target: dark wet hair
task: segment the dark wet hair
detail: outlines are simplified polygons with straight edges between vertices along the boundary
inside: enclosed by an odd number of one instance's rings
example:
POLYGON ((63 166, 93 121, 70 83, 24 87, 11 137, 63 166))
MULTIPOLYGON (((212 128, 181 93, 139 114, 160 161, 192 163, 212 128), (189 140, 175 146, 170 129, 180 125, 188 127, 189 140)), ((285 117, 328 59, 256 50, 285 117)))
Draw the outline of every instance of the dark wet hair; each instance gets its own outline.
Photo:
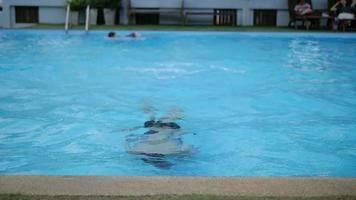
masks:
POLYGON ((165 122, 150 120, 151 121, 146 121, 144 124, 144 128, 149 128, 153 127, 164 128, 179 129, 181 128, 177 123, 173 122, 165 122))
POLYGON ((160 128, 167 128, 176 129, 180 129, 181 127, 177 124, 173 122, 162 122, 158 121, 157 123, 160 128))
POLYGON ((155 121, 153 120, 149 120, 151 121, 147 121, 144 123, 144 127, 147 128, 153 127, 155 125, 155 121))
POLYGON ((145 131, 144 135, 150 135, 158 133, 158 131, 150 130, 146 132, 145 131))
POLYGON ((116 33, 114 32, 109 32, 108 35, 109 38, 112 38, 116 36, 116 33))

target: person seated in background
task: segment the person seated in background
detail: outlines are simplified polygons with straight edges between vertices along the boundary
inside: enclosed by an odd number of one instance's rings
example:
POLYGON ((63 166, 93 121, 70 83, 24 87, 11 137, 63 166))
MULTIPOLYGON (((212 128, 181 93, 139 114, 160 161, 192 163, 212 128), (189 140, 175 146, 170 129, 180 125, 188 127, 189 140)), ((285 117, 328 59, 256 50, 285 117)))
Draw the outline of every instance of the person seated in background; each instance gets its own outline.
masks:
POLYGON ((344 18, 353 19, 354 17, 352 13, 352 6, 354 6, 356 3, 356 1, 354 0, 352 1, 354 2, 350 5, 351 4, 348 4, 347 0, 341 0, 332 6, 330 10, 334 12, 336 12, 337 16, 340 19, 344 17, 340 16, 341 15, 347 16, 348 15, 350 17, 346 17, 344 18))
POLYGON ((353 0, 351 6, 352 11, 355 15, 356 11, 356 0, 353 0))
POLYGON ((116 38, 116 33, 114 32, 109 32, 107 36, 109 37, 107 38, 116 38))
POLYGON ((135 38, 139 38, 142 36, 137 32, 133 32, 129 34, 128 33, 127 37, 135 38))
POLYGON ((298 4, 295 6, 294 10, 296 13, 296 14, 301 16, 308 15, 313 13, 313 11, 310 4, 306 2, 304 1, 306 0, 300 0, 298 4))
MULTIPOLYGON (((352 12, 352 5, 354 5, 356 2, 355 0, 353 0, 353 2, 351 6, 350 4, 348 4, 347 0, 340 0, 331 7, 330 11, 335 12, 336 12, 337 17, 335 19, 333 27, 335 31, 336 30, 337 30, 340 23, 340 20, 350 20, 354 19, 354 15, 352 12)), ((348 22, 346 23, 350 23, 352 22, 348 22)))

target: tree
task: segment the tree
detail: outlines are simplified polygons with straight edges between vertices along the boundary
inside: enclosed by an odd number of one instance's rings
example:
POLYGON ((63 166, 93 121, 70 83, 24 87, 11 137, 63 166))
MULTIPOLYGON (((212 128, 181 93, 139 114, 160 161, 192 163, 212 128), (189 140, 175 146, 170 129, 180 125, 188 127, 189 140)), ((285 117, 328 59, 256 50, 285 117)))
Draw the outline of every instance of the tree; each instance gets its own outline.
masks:
POLYGON ((84 10, 86 6, 87 5, 86 0, 71 0, 68 2, 71 8, 71 10, 76 11, 84 10))

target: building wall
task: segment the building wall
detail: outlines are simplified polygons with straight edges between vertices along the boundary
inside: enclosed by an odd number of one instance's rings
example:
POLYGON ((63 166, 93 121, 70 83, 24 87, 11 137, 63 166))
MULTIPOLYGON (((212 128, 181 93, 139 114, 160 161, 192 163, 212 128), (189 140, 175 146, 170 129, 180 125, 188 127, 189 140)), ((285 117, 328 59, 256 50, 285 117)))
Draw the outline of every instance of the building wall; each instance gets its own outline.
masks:
POLYGON ((4 21, 3 23, 3 17, 2 4, 2 0, 0 0, 0 5, 1 9, 0 10, 0 27, 1 29, 4 25, 3 26, 4 21))
POLYGON ((3 14, 1 10, 0 12, 0 28, 3 28, 4 26, 3 14))
MULTIPOLYGON (((285 26, 289 23, 288 0, 185 0, 185 8, 199 8, 212 9, 216 8, 225 9, 237 9, 237 24, 246 26, 253 25, 253 13, 255 9, 277 9, 277 26, 285 26)), ((28 6, 39 6, 39 19, 40 23, 47 23, 62 24, 65 20, 65 7, 67 0, 3 0, 3 11, 0 15, 0 24, 3 19, 3 27, 15 27, 14 10, 13 8, 17 5, 28 6)), ((181 8, 181 0, 131 0, 133 7, 146 8, 181 8)), ((188 19, 189 24, 203 24, 212 25, 212 16, 190 16, 188 19)), ((162 15, 161 18, 161 24, 180 24, 180 16, 162 15)), ((128 24, 129 20, 127 16, 128 0, 122 0, 123 7, 120 14, 120 22, 123 24, 128 24)), ((327 0, 312 0, 314 9, 327 9, 327 0)))
POLYGON ((39 19, 40 23, 56 23, 60 21, 62 19, 58 19, 60 18, 64 19, 66 15, 62 16, 60 14, 66 4, 67 0, 3 0, 2 5, 3 3, 3 11, 2 15, 3 25, 5 28, 9 28, 16 27, 24 25, 25 24, 15 24, 15 20, 14 7, 17 6, 39 6, 39 19), (53 11, 52 15, 49 11, 53 11))
MULTIPOLYGON (((253 25, 253 13, 255 9, 277 9, 277 26, 284 26, 288 25, 289 19, 288 4, 288 0, 185 0, 185 8, 209 8, 213 9, 216 8, 227 9, 229 8, 238 10, 237 15, 237 25, 243 25, 248 26, 253 25)), ((181 4, 181 0, 131 0, 133 7, 146 8, 155 8, 159 7, 164 8, 179 8, 181 4)), ((212 24, 212 17, 206 16, 193 16, 189 18, 189 24, 212 24)), ((327 0, 313 0, 313 7, 320 10, 327 9, 327 0)), ((162 24, 177 24, 177 20, 171 17, 163 17, 162 24)), ((128 18, 121 21, 127 22, 128 18)))
MULTIPOLYGON (((185 8, 189 8, 192 9, 197 8, 212 9, 228 9, 232 8, 234 9, 238 9, 237 16, 237 25, 244 25, 243 16, 243 10, 246 6, 246 3, 250 0, 185 0, 185 5, 184 3, 185 8)), ((181 0, 131 0, 132 7, 143 8, 181 8, 181 0)), ((193 24, 212 25, 213 23, 213 16, 198 16, 189 16, 188 20, 189 24, 193 24)), ((175 18, 173 21, 172 16, 163 16, 161 19, 161 24, 181 24, 180 18, 178 22, 175 18)), ((128 19, 123 19, 123 21, 128 21, 128 19)))
POLYGON ((65 7, 40 7, 39 10, 39 21, 40 23, 49 24, 63 24, 65 23, 66 11, 65 7))
MULTIPOLYGON (((65 23, 66 11, 64 7, 39 7, 39 23, 42 24, 63 24, 65 23)), ((26 23, 26 24, 19 23, 15 23, 15 6, 11 6, 10 9, 11 10, 10 17, 10 23, 11 27, 15 28, 26 27, 34 25, 35 24, 30 24, 26 23)))

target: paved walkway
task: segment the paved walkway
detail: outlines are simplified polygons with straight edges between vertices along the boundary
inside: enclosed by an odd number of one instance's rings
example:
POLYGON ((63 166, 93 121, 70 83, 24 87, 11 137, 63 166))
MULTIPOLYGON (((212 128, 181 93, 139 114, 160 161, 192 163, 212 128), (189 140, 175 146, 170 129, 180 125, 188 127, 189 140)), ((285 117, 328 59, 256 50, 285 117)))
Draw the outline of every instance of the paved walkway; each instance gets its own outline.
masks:
POLYGON ((300 196, 308 197, 315 196, 356 195, 356 178, 345 179, 341 178, 262 178, 236 177, 232 178, 222 177, 115 177, 73 176, 0 176, 0 193, 34 194, 35 195, 119 195, 123 196, 140 195, 173 194, 204 194, 227 195, 252 196, 300 196))

